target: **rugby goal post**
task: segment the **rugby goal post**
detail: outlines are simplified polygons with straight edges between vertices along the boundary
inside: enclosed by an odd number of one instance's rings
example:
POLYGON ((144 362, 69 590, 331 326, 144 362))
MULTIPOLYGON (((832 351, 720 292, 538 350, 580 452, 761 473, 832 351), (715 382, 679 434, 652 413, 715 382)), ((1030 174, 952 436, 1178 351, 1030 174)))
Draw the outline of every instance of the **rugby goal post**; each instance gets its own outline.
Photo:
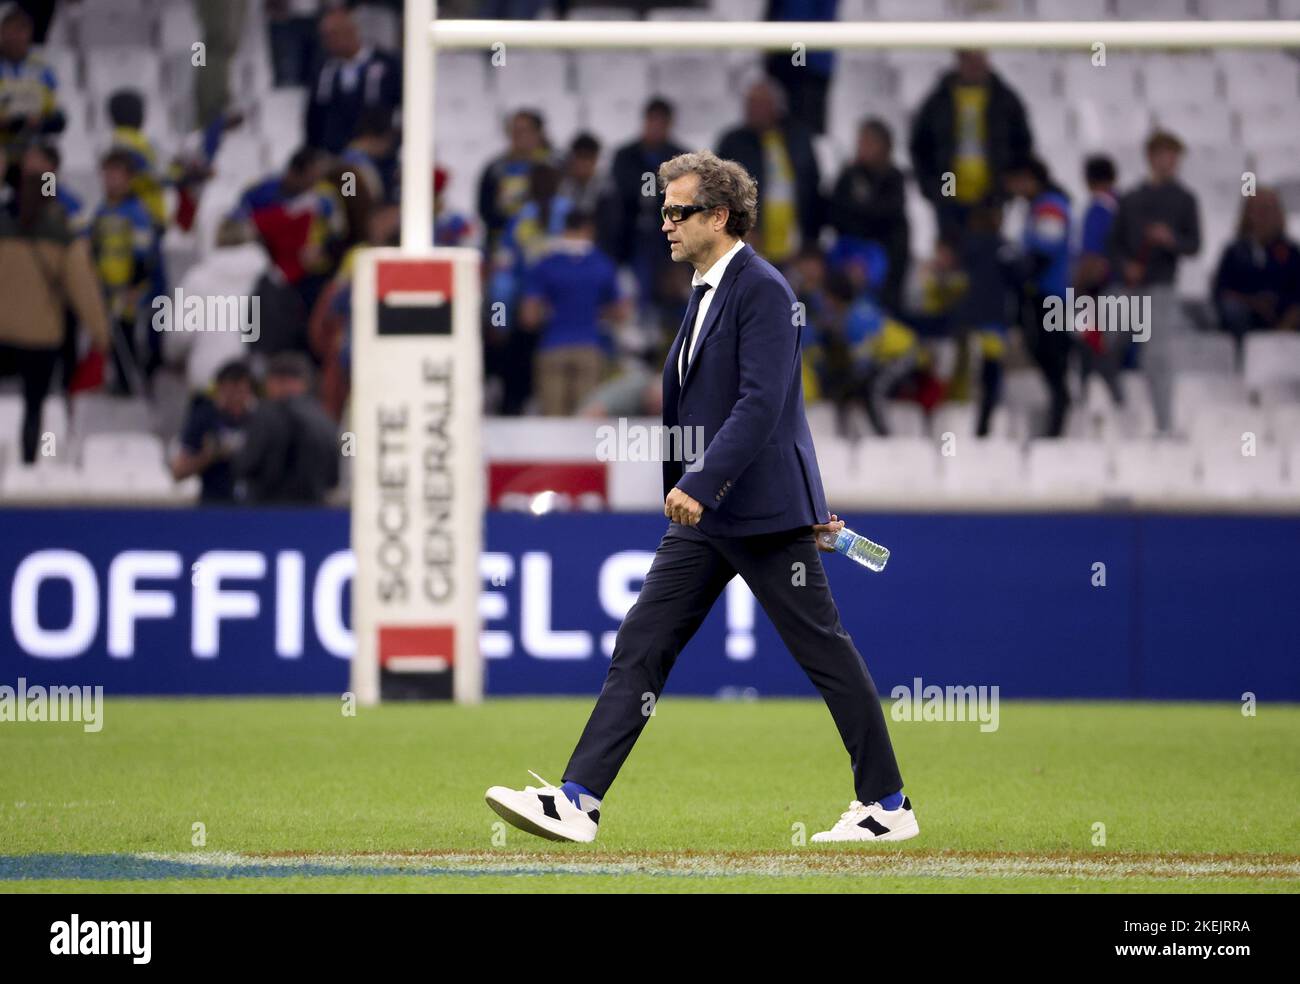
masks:
POLYGON ((481 446, 482 373, 479 328, 480 287, 476 250, 433 248, 433 198, 435 57, 438 48, 508 53, 511 48, 640 49, 648 48, 765 50, 1023 48, 1097 50, 1096 46, 1159 49, 1300 47, 1300 21, 919 22, 547 21, 436 20, 436 0, 404 0, 401 248, 368 250, 358 258, 353 291, 352 427, 355 435, 351 531, 357 566, 352 595, 352 690, 367 705, 389 692, 450 697, 469 704, 482 698, 484 673, 479 644, 479 573, 484 510, 481 446))

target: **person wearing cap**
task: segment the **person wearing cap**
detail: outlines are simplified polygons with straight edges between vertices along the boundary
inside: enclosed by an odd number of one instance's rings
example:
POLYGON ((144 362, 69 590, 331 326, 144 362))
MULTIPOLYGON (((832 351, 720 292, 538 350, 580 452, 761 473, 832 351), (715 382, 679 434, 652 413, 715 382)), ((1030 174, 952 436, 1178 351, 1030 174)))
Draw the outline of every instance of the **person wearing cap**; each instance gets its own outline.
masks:
POLYGON ((1178 308, 1175 289, 1179 259, 1198 253, 1201 243, 1199 212, 1196 197, 1177 178, 1185 145, 1174 133, 1158 130, 1149 137, 1145 146, 1149 171, 1147 179, 1121 197, 1111 232, 1110 243, 1122 283, 1137 300, 1149 296, 1151 319, 1149 342, 1139 356, 1150 381, 1157 425, 1161 432, 1168 432, 1172 422, 1172 352, 1176 345, 1175 337, 1187 330, 1178 308))
POLYGON ((264 399, 258 402, 247 424, 245 440, 231 458, 231 466, 245 501, 258 504, 303 505, 321 504, 339 480, 339 447, 336 428, 311 391, 311 365, 303 353, 285 351, 271 357, 264 385, 264 399))

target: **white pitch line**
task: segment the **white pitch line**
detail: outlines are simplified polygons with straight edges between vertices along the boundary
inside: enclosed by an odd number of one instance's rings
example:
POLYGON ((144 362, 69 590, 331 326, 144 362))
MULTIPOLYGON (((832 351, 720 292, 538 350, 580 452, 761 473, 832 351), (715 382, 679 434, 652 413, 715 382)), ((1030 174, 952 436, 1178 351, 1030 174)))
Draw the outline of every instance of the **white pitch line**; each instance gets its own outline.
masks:
POLYGON ((533 854, 457 853, 438 855, 388 853, 263 856, 227 852, 149 853, 135 855, 142 859, 217 866, 291 868, 314 866, 391 869, 395 873, 448 872, 622 875, 767 876, 858 875, 960 878, 1010 878, 1041 877, 1094 880, 1130 877, 1165 878, 1226 878, 1245 877, 1300 880, 1300 859, 1262 857, 1258 859, 1189 858, 1182 859, 1163 856, 1051 857, 932 855, 901 853, 870 855, 838 851, 749 856, 648 854, 572 860, 533 854))

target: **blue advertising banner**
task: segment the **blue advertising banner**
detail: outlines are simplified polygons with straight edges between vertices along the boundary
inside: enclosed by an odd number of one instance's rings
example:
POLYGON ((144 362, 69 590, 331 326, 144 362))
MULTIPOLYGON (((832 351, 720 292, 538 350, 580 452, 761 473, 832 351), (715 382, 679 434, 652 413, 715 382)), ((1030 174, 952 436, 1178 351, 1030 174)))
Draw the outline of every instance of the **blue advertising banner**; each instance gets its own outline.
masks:
MULTIPOLYGON (((887 571, 876 575, 836 555, 823 555, 842 617, 884 695, 896 685, 997 686, 1005 698, 1143 698, 1300 700, 1300 625, 1294 595, 1300 583, 1300 518, 1244 516, 889 514, 845 517, 850 525, 893 550, 887 571)), ((102 685, 108 694, 230 694, 343 693, 349 687, 351 557, 346 513, 338 510, 234 510, 0 510, 0 593, 9 614, 0 626, 0 684, 102 685)), ((618 624, 633 601, 667 522, 657 515, 528 514, 492 512, 487 519, 481 611, 488 694, 595 694, 602 683, 618 624)), ((735 581, 677 662, 668 691, 680 694, 809 695, 815 693, 742 582, 735 581)))

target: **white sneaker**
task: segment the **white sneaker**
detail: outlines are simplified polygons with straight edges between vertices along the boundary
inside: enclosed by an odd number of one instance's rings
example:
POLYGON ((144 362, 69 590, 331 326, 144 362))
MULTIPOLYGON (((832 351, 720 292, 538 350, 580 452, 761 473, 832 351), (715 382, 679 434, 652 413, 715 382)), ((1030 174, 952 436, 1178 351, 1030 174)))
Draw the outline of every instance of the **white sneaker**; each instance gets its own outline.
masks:
POLYGON ((901 841, 917 836, 919 832, 919 826, 909 800, 906 796, 900 808, 892 811, 886 810, 877 802, 865 804, 855 800, 831 829, 814 835, 810 840, 815 843, 851 841, 901 841))
POLYGON ((559 787, 547 782, 530 770, 530 774, 541 784, 540 788, 526 786, 522 791, 500 786, 489 787, 485 795, 486 802, 500 816, 521 830, 552 840, 588 843, 594 841, 598 829, 600 800, 581 794, 579 801, 583 808, 576 807, 559 787))

